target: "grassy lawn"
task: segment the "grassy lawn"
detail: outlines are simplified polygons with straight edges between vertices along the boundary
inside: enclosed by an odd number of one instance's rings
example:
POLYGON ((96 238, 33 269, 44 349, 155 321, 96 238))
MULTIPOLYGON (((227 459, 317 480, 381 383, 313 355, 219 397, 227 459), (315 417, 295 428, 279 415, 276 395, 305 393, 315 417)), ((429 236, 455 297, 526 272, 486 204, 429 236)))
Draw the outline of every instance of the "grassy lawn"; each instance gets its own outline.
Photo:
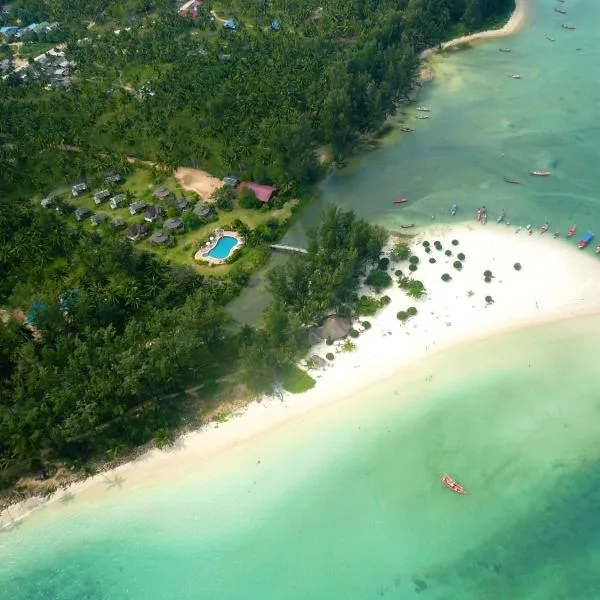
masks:
POLYGON ((294 365, 289 365, 284 368, 281 374, 282 385, 285 390, 291 393, 302 393, 314 387, 316 382, 309 374, 294 365))

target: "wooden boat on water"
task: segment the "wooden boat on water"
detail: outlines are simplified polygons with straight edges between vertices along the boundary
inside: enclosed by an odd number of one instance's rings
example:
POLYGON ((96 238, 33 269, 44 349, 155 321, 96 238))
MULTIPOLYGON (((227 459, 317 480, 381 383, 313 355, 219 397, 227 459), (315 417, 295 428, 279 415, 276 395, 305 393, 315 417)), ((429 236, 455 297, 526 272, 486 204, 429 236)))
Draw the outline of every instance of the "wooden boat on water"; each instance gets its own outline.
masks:
POLYGON ((574 226, 570 228, 567 234, 567 238, 570 238, 575 234, 577 227, 575 224, 574 226))
POLYGON ((420 112, 431 112, 431 109, 427 107, 417 107, 416 110, 420 112))
POLYGON ((462 495, 466 494, 466 489, 447 474, 444 474, 441 479, 442 483, 449 489, 457 493, 462 495))
POLYGON ((576 28, 574 25, 570 24, 562 24, 561 28, 568 30, 575 30, 576 28))
POLYGON ((431 118, 430 115, 418 115, 417 114, 416 119, 424 120, 425 119, 429 119, 431 118))
POLYGON ((555 12, 565 15, 567 14, 567 11, 564 9, 559 7, 555 7, 555 12))
POLYGON ((578 247, 579 249, 583 249, 588 246, 588 245, 593 238, 594 237, 593 232, 589 231, 587 231, 583 236, 581 240, 578 243, 578 247))
POLYGON ((505 176, 504 181, 511 184, 520 184, 520 181, 516 179, 506 177, 505 176))
POLYGON ((409 224, 402 224, 399 226, 403 229, 409 229, 415 227, 415 224, 413 223, 409 224))
POLYGON ((406 132, 413 132, 414 130, 415 129, 408 127, 404 126, 400 128, 401 131, 406 132))
POLYGON ((551 172, 547 171, 530 171, 529 174, 533 176, 550 176, 551 174, 551 172))
POLYGON ((510 77, 514 79, 521 79, 521 76, 518 74, 511 74, 510 77))
POLYGON ((401 197, 396 199, 393 202, 393 204, 402 204, 408 202, 408 199, 406 198, 401 197))
POLYGON ((540 233, 543 234, 547 231, 549 227, 549 223, 547 221, 540 229, 540 233))
POLYGON ((505 53, 510 53, 512 50, 508 48, 499 48, 499 51, 505 53))
POLYGON ((547 33, 545 37, 548 41, 554 42, 556 41, 554 37, 549 36, 547 33))

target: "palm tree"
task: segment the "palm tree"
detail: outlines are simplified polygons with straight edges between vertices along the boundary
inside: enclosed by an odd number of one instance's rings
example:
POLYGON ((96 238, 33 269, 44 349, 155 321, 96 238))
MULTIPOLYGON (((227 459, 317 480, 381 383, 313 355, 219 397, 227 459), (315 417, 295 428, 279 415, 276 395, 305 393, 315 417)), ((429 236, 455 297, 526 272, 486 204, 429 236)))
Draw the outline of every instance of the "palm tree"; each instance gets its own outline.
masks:
POLYGON ((417 280, 412 280, 408 285, 407 292, 407 296, 415 299, 419 299, 423 297, 423 296, 427 294, 426 290, 422 282, 417 280))

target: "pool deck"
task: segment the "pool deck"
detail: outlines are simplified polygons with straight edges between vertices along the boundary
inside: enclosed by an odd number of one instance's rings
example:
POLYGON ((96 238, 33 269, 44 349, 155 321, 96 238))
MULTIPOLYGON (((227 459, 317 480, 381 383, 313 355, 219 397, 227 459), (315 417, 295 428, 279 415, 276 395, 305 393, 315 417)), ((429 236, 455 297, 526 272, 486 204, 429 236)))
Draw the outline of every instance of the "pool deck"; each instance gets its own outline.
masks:
POLYGON ((221 229, 217 229, 214 233, 214 240, 208 245, 201 248, 195 253, 194 258, 195 260, 217 265, 226 263, 229 257, 244 246, 245 240, 240 234, 234 231, 225 231, 221 229), (230 251, 227 257, 221 259, 208 256, 208 253, 212 251, 216 246, 221 238, 226 236, 233 237, 238 242, 230 251))

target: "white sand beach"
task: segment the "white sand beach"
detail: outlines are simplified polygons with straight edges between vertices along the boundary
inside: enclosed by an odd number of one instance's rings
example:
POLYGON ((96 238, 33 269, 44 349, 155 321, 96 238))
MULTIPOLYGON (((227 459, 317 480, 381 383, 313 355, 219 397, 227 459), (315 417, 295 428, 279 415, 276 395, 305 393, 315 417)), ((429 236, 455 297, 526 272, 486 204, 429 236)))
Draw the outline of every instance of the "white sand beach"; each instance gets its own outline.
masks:
MULTIPOLYGON (((219 452, 333 402, 339 402, 343 409, 343 399, 370 388, 435 353, 470 341, 537 324, 597 312, 600 295, 600 261, 590 248, 582 252, 576 249, 576 236, 569 245, 537 230, 530 236, 524 229, 517 233, 514 227, 489 222, 486 226, 473 222, 468 224, 434 226, 414 238, 414 252, 421 260, 414 276, 425 284, 428 294, 421 300, 411 299, 395 284, 381 293, 391 297, 390 304, 368 319, 372 326, 357 338, 355 351, 337 353, 324 370, 310 372, 317 378, 317 385, 306 393, 295 395, 287 393, 280 399, 271 398, 250 404, 244 412, 224 423, 214 423, 197 432, 187 434, 175 448, 163 451, 155 450, 108 473, 104 473, 55 493, 50 500, 35 498, 14 506, 0 514, 0 528, 12 526, 20 518, 42 506, 52 506, 52 510, 69 510, 66 502, 55 502, 66 496, 78 498, 77 504, 98 502, 109 493, 122 494, 118 486, 106 486, 113 477, 127 477, 127 491, 160 479, 164 473, 181 472, 219 452), (410 306, 417 307, 418 314, 402 324, 395 316, 410 306), (425 240, 442 242, 443 250, 427 254, 421 243, 425 240), (465 255, 464 266, 460 273, 451 265, 460 251, 465 255), (483 272, 490 269, 494 277, 491 282, 485 283, 483 272), (442 273, 449 273, 453 278, 448 283, 441 280, 442 273), (517 261, 523 266, 519 272, 513 268, 517 261), (485 296, 492 296, 493 303, 486 303, 485 296), (444 252, 449 249, 454 255, 448 258, 444 252), (460 242, 457 246, 452 245, 453 238, 460 242), (436 259, 435 265, 428 262, 431 257, 436 259)), ((323 343, 310 351, 321 356, 335 349, 323 343)), ((408 262, 390 266, 390 274, 397 268, 408 274, 408 262)))
MULTIPOLYGON (((506 37, 512 35, 522 28, 527 22, 530 17, 532 8, 531 0, 515 0, 515 9, 507 22, 502 28, 495 30, 490 30, 459 37, 442 44, 440 49, 444 50, 467 43, 489 39, 494 39, 506 37)), ((421 59, 427 59, 436 52, 436 49, 427 49, 421 53, 421 59)))

